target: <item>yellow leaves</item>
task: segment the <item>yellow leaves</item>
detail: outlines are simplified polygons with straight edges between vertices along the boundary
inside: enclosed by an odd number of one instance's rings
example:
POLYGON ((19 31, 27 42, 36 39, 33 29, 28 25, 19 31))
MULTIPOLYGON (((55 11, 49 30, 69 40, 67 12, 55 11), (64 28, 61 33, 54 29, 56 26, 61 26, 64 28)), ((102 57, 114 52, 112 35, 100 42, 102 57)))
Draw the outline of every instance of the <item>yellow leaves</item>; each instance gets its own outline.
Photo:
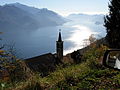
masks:
POLYGON ((110 49, 106 46, 104 45, 101 45, 101 49, 104 50, 110 49))
POLYGON ((11 69, 11 70, 16 68, 17 67, 12 65, 10 66, 11 65, 7 65, 4 67, 11 69))
POLYGON ((5 70, 0 70, 1 76, 0 80, 4 82, 6 82, 10 80, 8 71, 4 69, 5 70))
POLYGON ((0 54, 4 53, 5 51, 4 50, 0 50, 0 54))
POLYGON ((10 80, 9 76, 7 76, 3 78, 3 81, 9 81, 10 80))

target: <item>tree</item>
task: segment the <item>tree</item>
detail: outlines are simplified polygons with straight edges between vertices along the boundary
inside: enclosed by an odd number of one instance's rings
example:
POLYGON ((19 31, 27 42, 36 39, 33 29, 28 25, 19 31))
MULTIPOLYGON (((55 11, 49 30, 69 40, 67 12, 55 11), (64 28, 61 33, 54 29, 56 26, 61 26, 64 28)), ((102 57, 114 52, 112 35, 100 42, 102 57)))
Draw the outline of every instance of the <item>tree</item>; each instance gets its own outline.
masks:
POLYGON ((4 81, 5 82, 9 80, 10 81, 13 83, 21 80, 24 80, 30 77, 32 74, 31 70, 28 68, 27 67, 27 66, 24 61, 21 60, 16 58, 14 51, 15 51, 14 48, 14 46, 10 46, 8 50, 4 50, 5 46, 6 45, 1 46, 0 44, 0 75, 1 75, 0 79, 0 83, 4 81), (10 79, 5 79, 6 77, 6 76, 10 79), (2 81, 1 79, 2 77, 2 81), (9 75, 6 75, 7 74, 9 75))
POLYGON ((106 15, 105 20, 104 18, 105 25, 104 25, 106 28, 107 33, 106 38, 107 41, 110 48, 120 48, 120 0, 110 0, 109 9, 109 15, 106 15))
POLYGON ((76 64, 81 63, 81 60, 82 56, 80 52, 79 51, 78 49, 77 51, 75 51, 71 53, 71 57, 74 61, 76 64))
POLYGON ((96 40, 94 33, 93 35, 92 33, 89 37, 90 44, 94 43, 96 40))
POLYGON ((83 42, 83 47, 87 47, 90 43, 89 39, 84 39, 83 42))

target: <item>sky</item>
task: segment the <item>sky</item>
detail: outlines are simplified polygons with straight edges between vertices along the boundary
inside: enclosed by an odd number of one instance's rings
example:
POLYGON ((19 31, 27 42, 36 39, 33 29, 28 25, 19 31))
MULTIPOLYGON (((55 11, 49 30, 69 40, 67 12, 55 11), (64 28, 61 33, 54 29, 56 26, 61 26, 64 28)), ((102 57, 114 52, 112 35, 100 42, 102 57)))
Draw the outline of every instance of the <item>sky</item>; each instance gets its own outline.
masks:
POLYGON ((100 14, 102 13, 107 14, 108 10, 108 4, 109 0, 0 0, 0 5, 2 5, 12 3, 16 3, 16 2, 30 6, 38 8, 49 8, 47 9, 52 10, 60 14, 61 15, 66 16, 73 13, 80 13, 95 14, 100 14))

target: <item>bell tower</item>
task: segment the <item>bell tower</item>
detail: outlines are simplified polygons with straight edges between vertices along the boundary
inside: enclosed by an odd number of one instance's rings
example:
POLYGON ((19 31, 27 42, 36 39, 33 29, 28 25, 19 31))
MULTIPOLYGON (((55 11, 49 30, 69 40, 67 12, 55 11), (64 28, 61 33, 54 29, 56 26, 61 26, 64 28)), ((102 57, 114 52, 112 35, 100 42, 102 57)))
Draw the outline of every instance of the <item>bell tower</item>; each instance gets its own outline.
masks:
POLYGON ((57 58, 61 61, 63 58, 63 43, 61 35, 61 29, 59 29, 59 32, 58 41, 56 41, 56 46, 57 58))

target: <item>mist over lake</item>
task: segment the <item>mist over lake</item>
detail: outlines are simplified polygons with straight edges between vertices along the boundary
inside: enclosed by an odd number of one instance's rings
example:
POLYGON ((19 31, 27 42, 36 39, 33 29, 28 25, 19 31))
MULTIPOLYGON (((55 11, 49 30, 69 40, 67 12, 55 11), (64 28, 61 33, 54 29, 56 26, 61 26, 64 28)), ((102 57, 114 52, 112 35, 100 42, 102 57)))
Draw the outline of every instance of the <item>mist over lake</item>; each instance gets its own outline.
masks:
POLYGON ((0 7, 0 32, 4 32, 1 35, 2 41, 1 39, 1 44, 5 44, 7 47, 5 48, 10 48, 8 47, 12 46, 14 47, 14 51, 19 58, 28 58, 44 54, 49 53, 55 53, 56 51, 56 42, 58 38, 59 29, 61 29, 62 37, 62 38, 64 42, 64 55, 65 55, 79 49, 83 48, 83 44, 84 44, 83 40, 88 39, 91 34, 93 34, 98 38, 104 37, 106 34, 105 29, 103 25, 104 23, 104 15, 102 14, 96 14, 92 15, 84 14, 70 14, 69 16, 65 17, 64 17, 53 11, 46 8, 42 8, 42 9, 32 7, 18 3, 14 3, 12 4, 8 4, 1 6, 0 7))
POLYGON ((56 51, 56 42, 58 38, 59 29, 63 30, 62 31, 62 38, 64 42, 64 54, 66 54, 74 51, 75 50, 79 49, 83 47, 83 41, 84 39, 88 39, 91 34, 95 34, 96 36, 100 35, 98 36, 104 37, 105 35, 105 28, 103 27, 103 23, 100 23, 101 21, 97 24, 96 25, 96 20, 92 21, 94 20, 92 19, 88 21, 84 18, 84 21, 85 19, 87 23, 83 22, 80 19, 78 23, 78 19, 76 20, 70 19, 72 20, 68 22, 63 25, 57 26, 52 26, 44 27, 34 30, 15 30, 11 32, 11 31, 4 32, 1 36, 3 40, 1 41, 5 44, 9 45, 13 45, 13 43, 16 50, 17 54, 20 58, 28 58, 40 55, 47 53, 55 53, 56 51))

